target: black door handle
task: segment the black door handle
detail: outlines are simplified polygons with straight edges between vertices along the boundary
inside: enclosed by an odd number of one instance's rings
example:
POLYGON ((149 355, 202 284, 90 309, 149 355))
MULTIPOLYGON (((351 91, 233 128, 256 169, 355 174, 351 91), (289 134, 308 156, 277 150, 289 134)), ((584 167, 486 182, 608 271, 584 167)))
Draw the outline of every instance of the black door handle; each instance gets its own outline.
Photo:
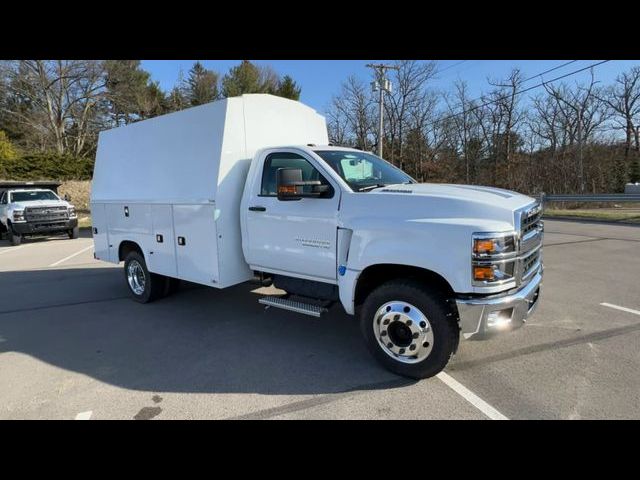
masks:
POLYGON ((266 207, 260 206, 252 206, 248 208, 250 209, 248 210, 253 211, 258 211, 262 212, 266 211, 266 207))

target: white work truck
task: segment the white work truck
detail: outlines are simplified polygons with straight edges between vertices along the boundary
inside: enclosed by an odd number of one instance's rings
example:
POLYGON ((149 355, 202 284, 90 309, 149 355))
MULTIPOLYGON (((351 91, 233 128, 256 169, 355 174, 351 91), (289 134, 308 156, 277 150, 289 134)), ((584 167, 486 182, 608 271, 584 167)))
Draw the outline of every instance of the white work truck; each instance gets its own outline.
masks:
POLYGON ((60 184, 49 182, 16 182, 0 182, 0 240, 5 234, 13 247, 19 245, 24 237, 61 234, 66 234, 71 240, 79 237, 78 220, 74 205, 65 200, 60 198, 54 190, 60 184))
POLYGON ((441 371, 458 348, 459 338, 478 338, 521 326, 537 306, 542 278, 542 228, 540 205, 532 198, 502 189, 473 186, 416 183, 410 176, 375 155, 350 148, 329 146, 325 119, 315 111, 297 101, 257 94, 226 99, 100 133, 92 190, 91 206, 96 259, 124 264, 125 280, 135 301, 149 302, 173 291, 178 279, 222 289, 254 280, 284 290, 287 294, 260 297, 259 303, 318 317, 336 302, 349 314, 358 316, 366 344, 376 358, 392 372, 415 378, 426 378, 441 371))

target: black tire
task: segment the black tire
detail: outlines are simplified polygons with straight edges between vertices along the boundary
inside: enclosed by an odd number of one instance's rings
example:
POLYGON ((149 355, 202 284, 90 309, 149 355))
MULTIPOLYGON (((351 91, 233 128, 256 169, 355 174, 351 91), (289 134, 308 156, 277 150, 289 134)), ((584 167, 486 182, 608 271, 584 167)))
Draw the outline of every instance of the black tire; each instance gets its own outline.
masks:
POLYGON ((20 234, 16 234, 12 229, 13 228, 9 227, 8 232, 8 237, 10 242, 12 246, 18 246, 20 245, 22 241, 22 237, 20 234))
POLYGON ((125 259, 124 270, 125 280, 132 298, 139 303, 148 303, 156 300, 162 297, 165 291, 166 277, 161 275, 152 273, 148 271, 144 258, 140 253, 133 251, 128 254, 125 259), (133 262, 136 262, 141 268, 144 276, 143 289, 140 293, 136 293, 131 286, 129 279, 129 269, 133 262))
POLYGON ((369 294, 360 310, 360 325, 367 347, 375 358, 388 370, 399 375, 415 379, 422 379, 431 377, 443 370, 456 350, 459 338, 459 329, 445 298, 440 293, 432 291, 425 285, 416 281, 408 280, 392 280, 378 287, 369 294), (378 342, 374 328, 374 319, 378 309, 386 303, 392 301, 404 302, 414 306, 422 312, 430 324, 433 336, 433 344, 427 357, 416 363, 405 363, 392 357, 378 342))
POLYGON ((70 239, 75 239, 79 238, 79 227, 75 226, 77 227, 75 227, 71 229, 67 232, 70 239))

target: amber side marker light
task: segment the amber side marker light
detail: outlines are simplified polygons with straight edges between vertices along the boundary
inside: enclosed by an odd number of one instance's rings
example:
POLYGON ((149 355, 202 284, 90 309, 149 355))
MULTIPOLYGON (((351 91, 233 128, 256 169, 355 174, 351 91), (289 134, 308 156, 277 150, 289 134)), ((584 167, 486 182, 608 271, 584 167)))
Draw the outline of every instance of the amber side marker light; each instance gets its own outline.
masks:
POLYGON ((489 254, 495 252, 495 241, 491 240, 476 239, 474 242, 474 246, 473 250, 475 254, 489 254))
POLYGON ((296 194, 296 187, 294 186, 280 186, 278 190, 279 193, 282 194, 296 194))
POLYGON ((491 281, 495 280, 495 276, 493 267, 489 266, 474 266, 474 280, 481 281, 491 281))

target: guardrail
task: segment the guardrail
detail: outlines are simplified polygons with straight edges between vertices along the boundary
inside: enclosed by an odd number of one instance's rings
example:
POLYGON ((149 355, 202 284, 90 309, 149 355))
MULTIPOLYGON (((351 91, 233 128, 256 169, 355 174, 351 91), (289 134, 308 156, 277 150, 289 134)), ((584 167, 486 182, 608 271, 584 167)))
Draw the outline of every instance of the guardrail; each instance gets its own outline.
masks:
POLYGON ((550 202, 616 202, 614 203, 623 202, 640 202, 640 194, 558 194, 560 195, 540 193, 539 198, 541 203, 550 202))

